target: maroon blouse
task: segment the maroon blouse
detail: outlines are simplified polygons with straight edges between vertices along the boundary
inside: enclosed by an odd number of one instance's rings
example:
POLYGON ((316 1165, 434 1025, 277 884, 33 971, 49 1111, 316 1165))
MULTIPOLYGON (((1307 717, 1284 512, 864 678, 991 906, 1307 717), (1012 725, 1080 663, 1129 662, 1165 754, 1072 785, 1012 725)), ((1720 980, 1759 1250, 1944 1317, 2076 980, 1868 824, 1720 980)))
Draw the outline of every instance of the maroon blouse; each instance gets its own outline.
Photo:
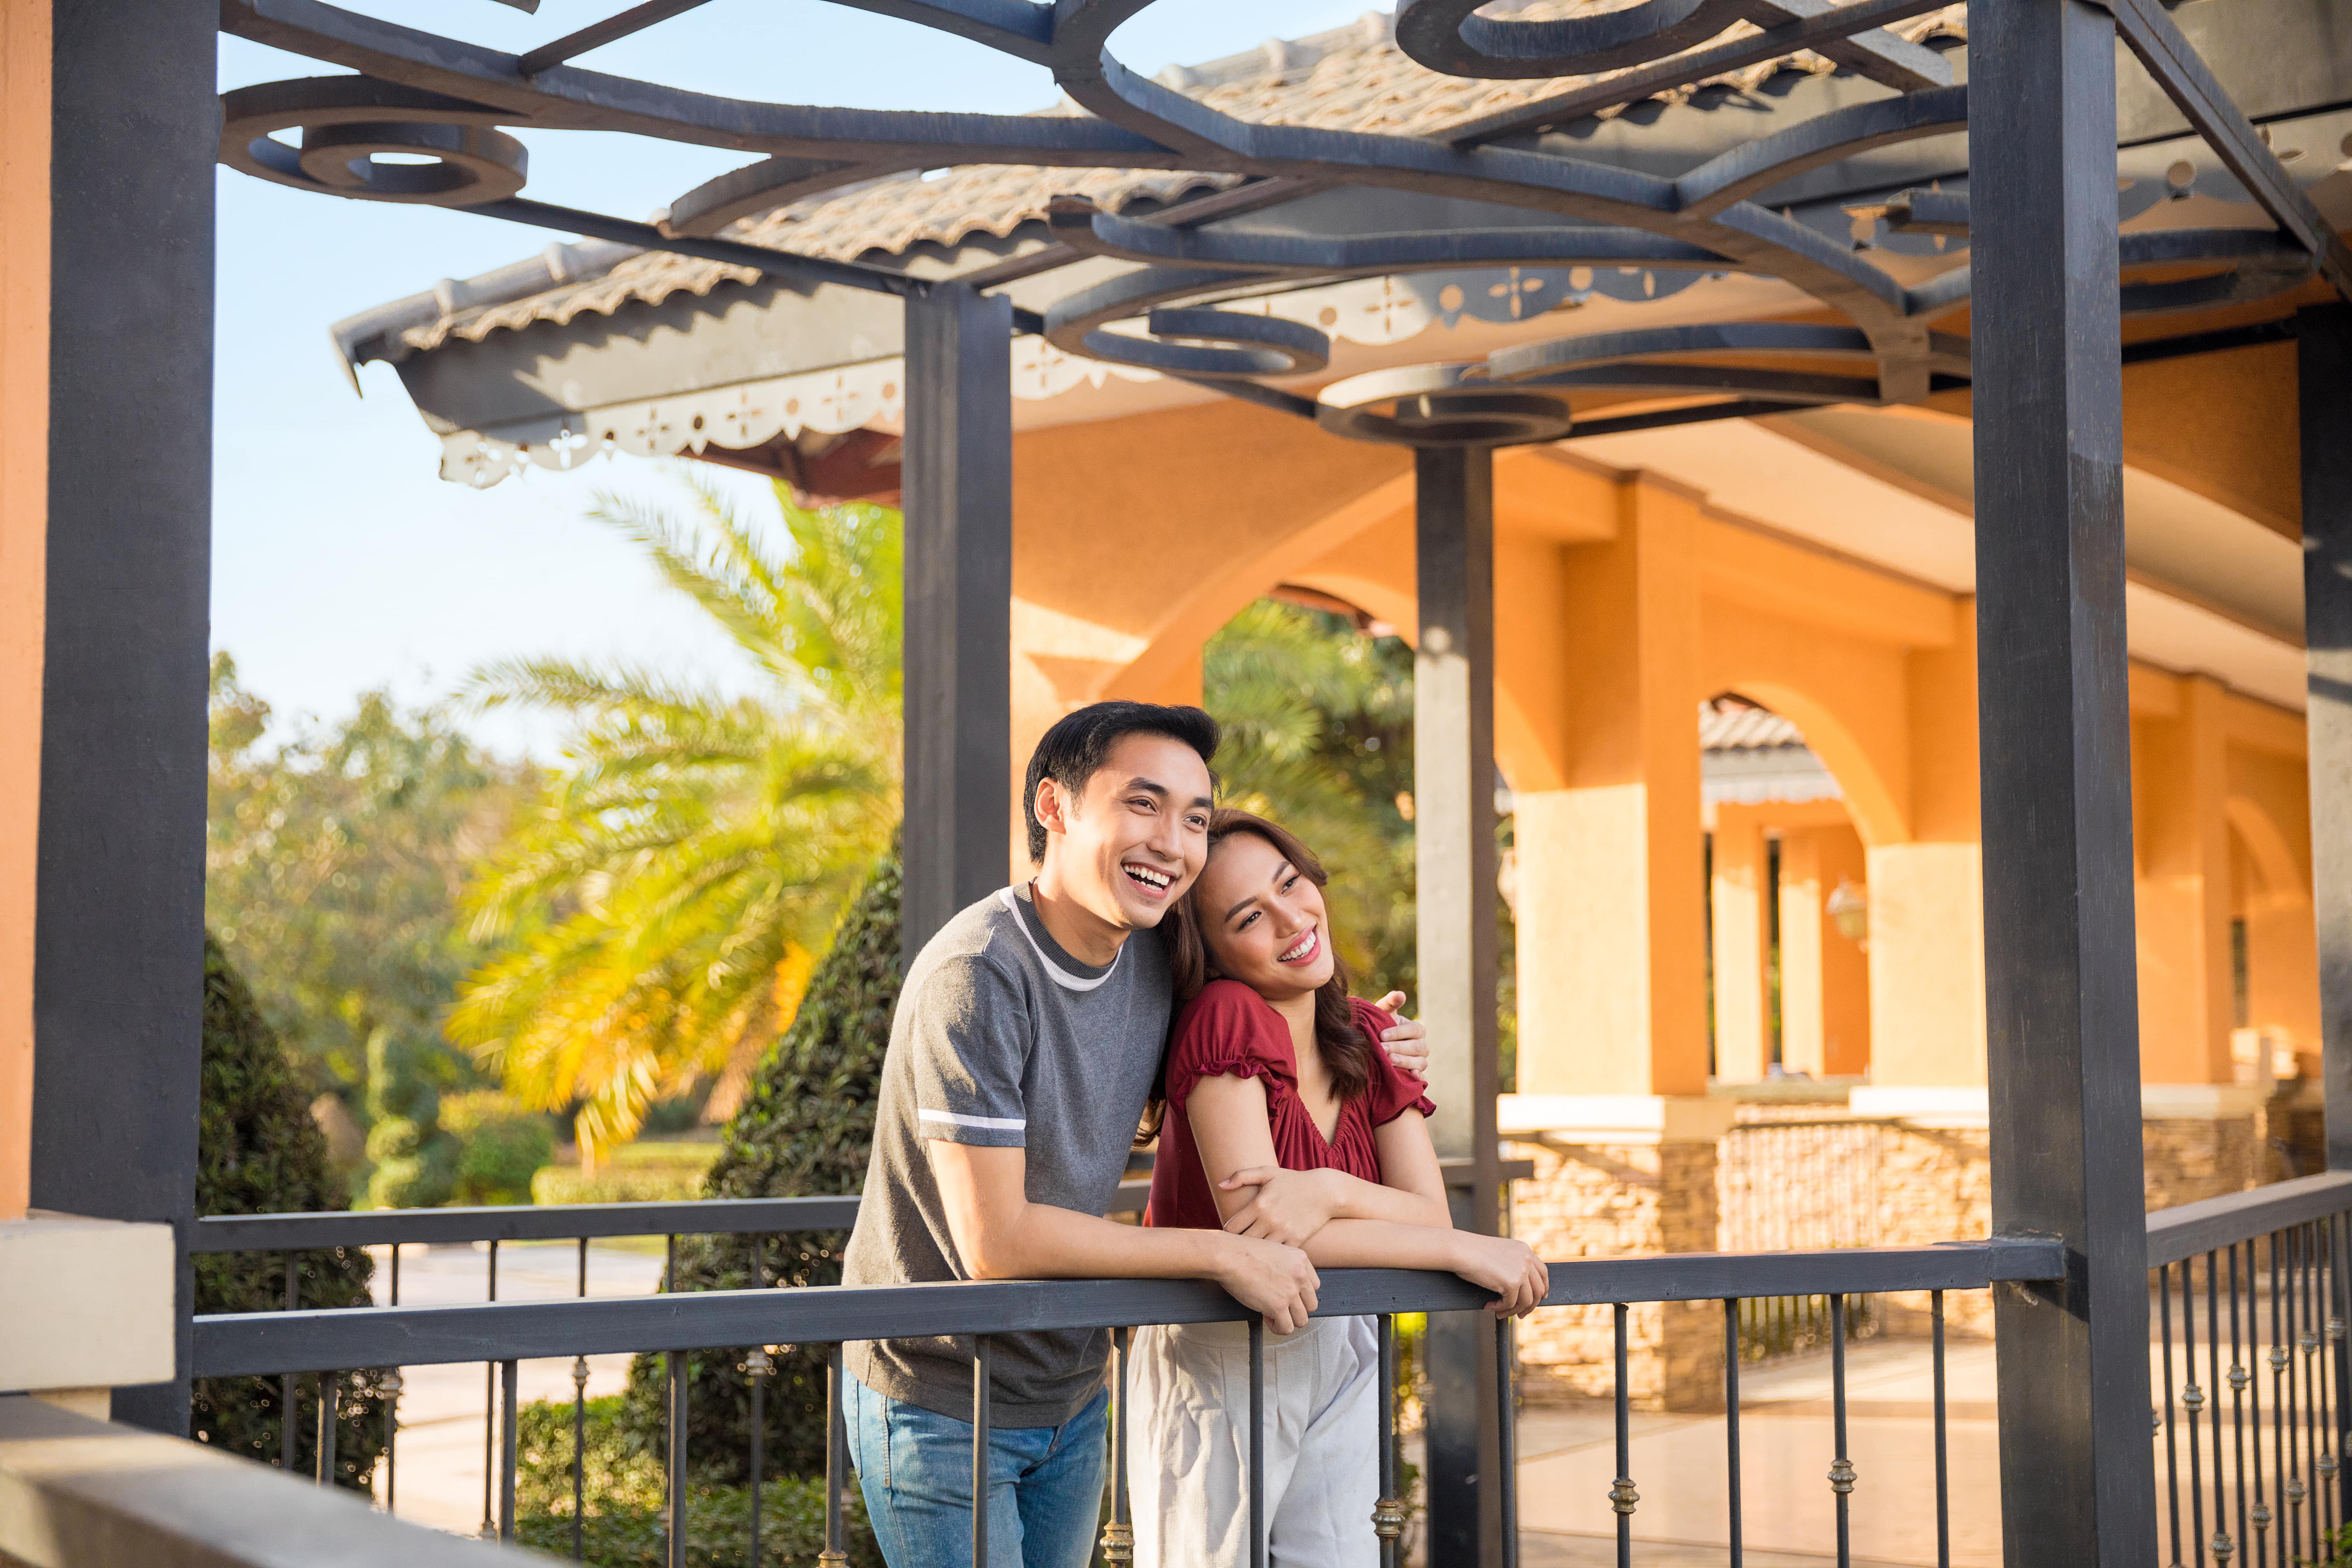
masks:
POLYGON ((1381 1172, 1373 1131, 1411 1109, 1429 1117, 1434 1110, 1422 1082, 1397 1068, 1377 1043, 1381 1033, 1394 1025, 1393 1016, 1360 1000, 1350 1001, 1356 1021, 1375 1041, 1371 1078, 1364 1092, 1342 1103, 1331 1139, 1326 1140, 1298 1091, 1297 1065, 1287 1024, 1266 1001, 1239 981, 1212 981, 1175 1021, 1166 1069, 1166 1108, 1145 1224, 1168 1228, 1221 1228, 1223 1220, 1187 1121, 1185 1103, 1200 1080, 1225 1076, 1259 1078, 1264 1083, 1276 1162, 1285 1170, 1336 1169, 1370 1182, 1380 1183, 1381 1172))

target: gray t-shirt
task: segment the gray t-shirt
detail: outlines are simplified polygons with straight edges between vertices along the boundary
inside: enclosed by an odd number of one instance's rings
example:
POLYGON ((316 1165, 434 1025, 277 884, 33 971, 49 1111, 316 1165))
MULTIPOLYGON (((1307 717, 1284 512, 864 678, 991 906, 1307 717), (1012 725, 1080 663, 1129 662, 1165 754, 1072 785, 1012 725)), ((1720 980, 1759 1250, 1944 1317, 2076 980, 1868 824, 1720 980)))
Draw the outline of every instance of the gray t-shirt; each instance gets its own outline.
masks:
MULTIPOLYGON (((1003 889, 958 913, 919 952, 907 975, 892 1025, 861 1212, 845 1257, 844 1283, 857 1285, 964 1280, 972 1277, 956 1253, 923 1140, 1024 1149, 1027 1200, 1100 1216, 1114 1198, 1167 1035, 1172 988, 1162 944, 1154 931, 1133 932, 1108 967, 1084 965, 1066 953, 1042 926, 1025 887, 1003 889)), ((1108 1347, 1108 1331, 1066 1330, 992 1335, 991 1422, 1006 1427, 1058 1426, 1076 1415, 1101 1384, 1108 1347)), ((971 1341, 943 1336, 856 1342, 845 1348, 846 1368, 869 1388, 891 1397, 967 1420, 971 1415, 971 1341)))

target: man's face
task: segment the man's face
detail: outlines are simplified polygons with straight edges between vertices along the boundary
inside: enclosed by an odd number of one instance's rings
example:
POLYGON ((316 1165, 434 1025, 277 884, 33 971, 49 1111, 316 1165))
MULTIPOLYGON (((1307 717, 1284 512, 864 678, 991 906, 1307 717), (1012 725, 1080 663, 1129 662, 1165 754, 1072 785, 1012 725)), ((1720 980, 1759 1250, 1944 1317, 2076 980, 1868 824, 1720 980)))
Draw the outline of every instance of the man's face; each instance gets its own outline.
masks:
POLYGON ((1170 737, 1139 733, 1124 736, 1114 745, 1102 767, 1074 795, 1048 779, 1041 781, 1036 808, 1048 831, 1045 868, 1062 890, 1103 920, 1124 930, 1154 928, 1198 875, 1205 858, 1213 783, 1207 766, 1192 747, 1170 737))

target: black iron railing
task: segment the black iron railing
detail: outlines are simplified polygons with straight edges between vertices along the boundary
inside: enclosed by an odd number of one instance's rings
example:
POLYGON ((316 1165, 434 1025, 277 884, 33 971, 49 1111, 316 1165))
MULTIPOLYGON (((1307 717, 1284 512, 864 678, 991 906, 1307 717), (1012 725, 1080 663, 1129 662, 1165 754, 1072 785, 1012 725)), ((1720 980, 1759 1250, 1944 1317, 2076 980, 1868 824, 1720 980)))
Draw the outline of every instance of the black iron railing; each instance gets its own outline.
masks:
POLYGON ((2150 1285, 2160 1363, 2155 1381, 2161 1399, 2151 1424, 2162 1449, 2160 1509, 2171 1565, 2223 1568, 2240 1561, 2256 1568, 2333 1560, 2333 1534, 2352 1517, 2352 1475, 2341 1462, 2352 1417, 2352 1367, 2347 1362, 2346 1321, 2352 1313, 2345 1261, 2352 1242, 2352 1173, 2338 1171, 2160 1211, 2148 1217, 2150 1285))
MULTIPOLYGON (((501 1440, 494 1456, 499 1536, 514 1534, 516 1369, 521 1360, 656 1352, 668 1358, 669 1562, 681 1564, 685 1552, 688 1359, 698 1352, 776 1344, 832 1345, 825 1478, 828 1551, 841 1551, 841 1494, 845 1483, 838 1345, 845 1341, 914 1335, 971 1336, 976 1370, 986 1370, 991 1335, 1030 1329, 1105 1328, 1116 1334, 1116 1429, 1123 1426, 1127 1331, 1152 1323, 1251 1321, 1252 1419, 1263 1420, 1263 1328, 1221 1290, 1202 1282, 1087 1280, 727 1290, 551 1301, 281 1311, 198 1318, 194 1375, 289 1377, 362 1368, 479 1362, 496 1368, 501 1440)), ((1823 1296, 1841 1322, 1849 1299, 1890 1290, 1946 1291, 2057 1277, 2063 1261, 2057 1242, 2030 1239, 1760 1255, 1696 1254, 1554 1264, 1549 1307, 1610 1305, 1613 1309, 1617 1475, 1611 1491, 1621 1563, 1630 1561, 1633 1520, 1640 1500, 1631 1458, 1627 1306, 1638 1302, 1717 1300, 1724 1305, 1727 1467, 1735 1559, 1740 1542, 1739 1303, 1756 1297, 1823 1296)), ((1379 1318, 1384 1360, 1391 1360, 1395 1314, 1476 1310, 1491 1297, 1453 1276, 1385 1269, 1327 1273, 1317 1315, 1379 1318)), ((1838 1524, 1839 1563, 1850 1560, 1845 1517, 1857 1470, 1846 1441, 1843 1335, 1832 1334, 1834 1461, 1827 1478, 1838 1524)), ((1381 1404, 1382 1499, 1368 1524, 1393 1568, 1406 1513, 1394 1460, 1398 1417, 1391 1380, 1381 1404)), ((1498 1497, 1511 1563, 1516 1543, 1510 1324, 1497 1325, 1503 1420, 1498 1497)), ((1948 1562, 1948 1488, 1944 1461, 1943 1342, 1935 1336, 1938 1562, 1948 1562)), ((1108 1548, 1127 1542, 1125 1444, 1118 1443, 1108 1548)), ((1254 1445, 1248 1459, 1255 1538, 1264 1544, 1264 1461, 1254 1445)), ((215 1233, 243 1245, 284 1245, 286 1229, 247 1229, 215 1233)), ((984 1376, 976 1380, 975 1456, 985 1453, 988 1426, 984 1376)), ((664 1222, 711 1231, 708 1205, 664 1222)), ((754 1397, 761 1391, 760 1360, 745 1358, 754 1397)), ((532 1226, 577 1223, 552 1210, 532 1226)), ((983 1533, 973 1543, 975 1565, 987 1562, 983 1533)), ((343 1236, 322 1223, 305 1240, 343 1236)), ((755 1216, 759 1230, 778 1223, 773 1211, 755 1216)), ((753 1454, 753 1492, 762 1479, 753 1454)))
MULTIPOLYGON (((1732 1251, 1813 1250, 1875 1245, 1881 1238, 1880 1190, 1887 1136, 1899 1124, 1890 1120, 1835 1116, 1790 1116, 1734 1124, 1718 1143, 1717 1191, 1719 1246, 1732 1251)), ((1750 1365, 1817 1351, 1835 1333, 1842 1342, 1870 1338, 1877 1331, 1883 1314, 1867 1296, 1843 1301, 1835 1313, 1827 1296, 1749 1299, 1740 1305, 1738 1352, 1750 1365)))

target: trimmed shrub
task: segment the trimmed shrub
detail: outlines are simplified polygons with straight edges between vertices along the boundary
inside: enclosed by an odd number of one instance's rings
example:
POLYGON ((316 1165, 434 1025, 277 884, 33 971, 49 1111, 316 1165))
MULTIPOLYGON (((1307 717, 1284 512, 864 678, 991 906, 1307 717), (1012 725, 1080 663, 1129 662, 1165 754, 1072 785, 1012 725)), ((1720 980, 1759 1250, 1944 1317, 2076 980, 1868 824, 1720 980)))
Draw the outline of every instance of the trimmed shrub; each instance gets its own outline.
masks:
MULTIPOLYGON (((667 1563, 666 1482, 659 1458, 635 1438, 624 1418, 624 1398, 616 1395, 588 1401, 584 1412, 583 1562, 612 1568, 662 1568, 667 1563)), ((572 1538, 573 1406, 540 1401, 522 1407, 518 1421, 517 1538, 522 1544, 568 1558, 572 1538)), ((824 1500, 821 1479, 776 1479, 761 1487, 761 1563, 776 1566, 814 1564, 824 1544, 824 1500)), ((737 1568, 749 1563, 751 1488, 691 1485, 688 1490, 686 1562, 693 1568, 737 1568)), ((856 1568, 883 1568, 854 1479, 845 1479, 844 1534, 848 1561, 856 1568)))
POLYGON ((703 1165, 649 1163, 630 1165, 606 1164, 589 1173, 573 1165, 551 1164, 538 1171, 531 1180, 530 1201, 542 1205, 649 1201, 675 1202, 693 1199, 700 1190, 708 1168, 703 1165))
POLYGON ((552 1159, 553 1135, 548 1117, 526 1110, 502 1091, 475 1090, 441 1099, 438 1123, 457 1143, 452 1202, 467 1205, 520 1205, 532 1202, 534 1175, 552 1159))
MULTIPOLYGON (((899 868, 895 850, 877 867, 844 916, 790 1027, 759 1066, 740 1108, 723 1131, 721 1150, 701 1194, 712 1198, 845 1194, 862 1191, 872 1135, 880 1070, 899 988, 899 868)), ((681 1238, 677 1289, 690 1290, 837 1284, 845 1232, 781 1236, 681 1238)), ((740 1485, 748 1467, 749 1382, 737 1369, 745 1351, 713 1351, 693 1361, 688 1451, 695 1472, 714 1481, 740 1485)), ((782 1349, 765 1397, 766 1461, 778 1475, 821 1476, 824 1460, 826 1346, 782 1349)), ((662 1359, 648 1354, 634 1365, 624 1419, 649 1452, 664 1452, 662 1359)))
MULTIPOLYGON (((331 1168, 326 1139, 309 1112, 310 1093, 246 985, 210 936, 206 938, 196 1212, 201 1215, 325 1211, 344 1208, 343 1184, 331 1168)), ((191 1436, 240 1456, 276 1463, 281 1453, 282 1385, 274 1378, 202 1380, 193 1386, 191 1436)), ((194 1258, 194 1310, 201 1314, 281 1310, 286 1302, 286 1258, 277 1254, 205 1254, 194 1258)), ((365 1491, 383 1442, 382 1401, 375 1371, 341 1375, 336 1444, 337 1484, 365 1491)), ((336 1248, 293 1254, 299 1306, 335 1308, 369 1304, 373 1261, 361 1248, 336 1248)), ((317 1377, 297 1379, 296 1468, 307 1474, 316 1468, 317 1377)))
POLYGON ((366 1105, 371 1125, 365 1151, 372 1168, 366 1186, 365 1206, 377 1209, 430 1207, 446 1204, 455 1189, 459 1145, 439 1127, 440 1093, 434 1080, 434 1053, 379 1027, 368 1039, 366 1105))

